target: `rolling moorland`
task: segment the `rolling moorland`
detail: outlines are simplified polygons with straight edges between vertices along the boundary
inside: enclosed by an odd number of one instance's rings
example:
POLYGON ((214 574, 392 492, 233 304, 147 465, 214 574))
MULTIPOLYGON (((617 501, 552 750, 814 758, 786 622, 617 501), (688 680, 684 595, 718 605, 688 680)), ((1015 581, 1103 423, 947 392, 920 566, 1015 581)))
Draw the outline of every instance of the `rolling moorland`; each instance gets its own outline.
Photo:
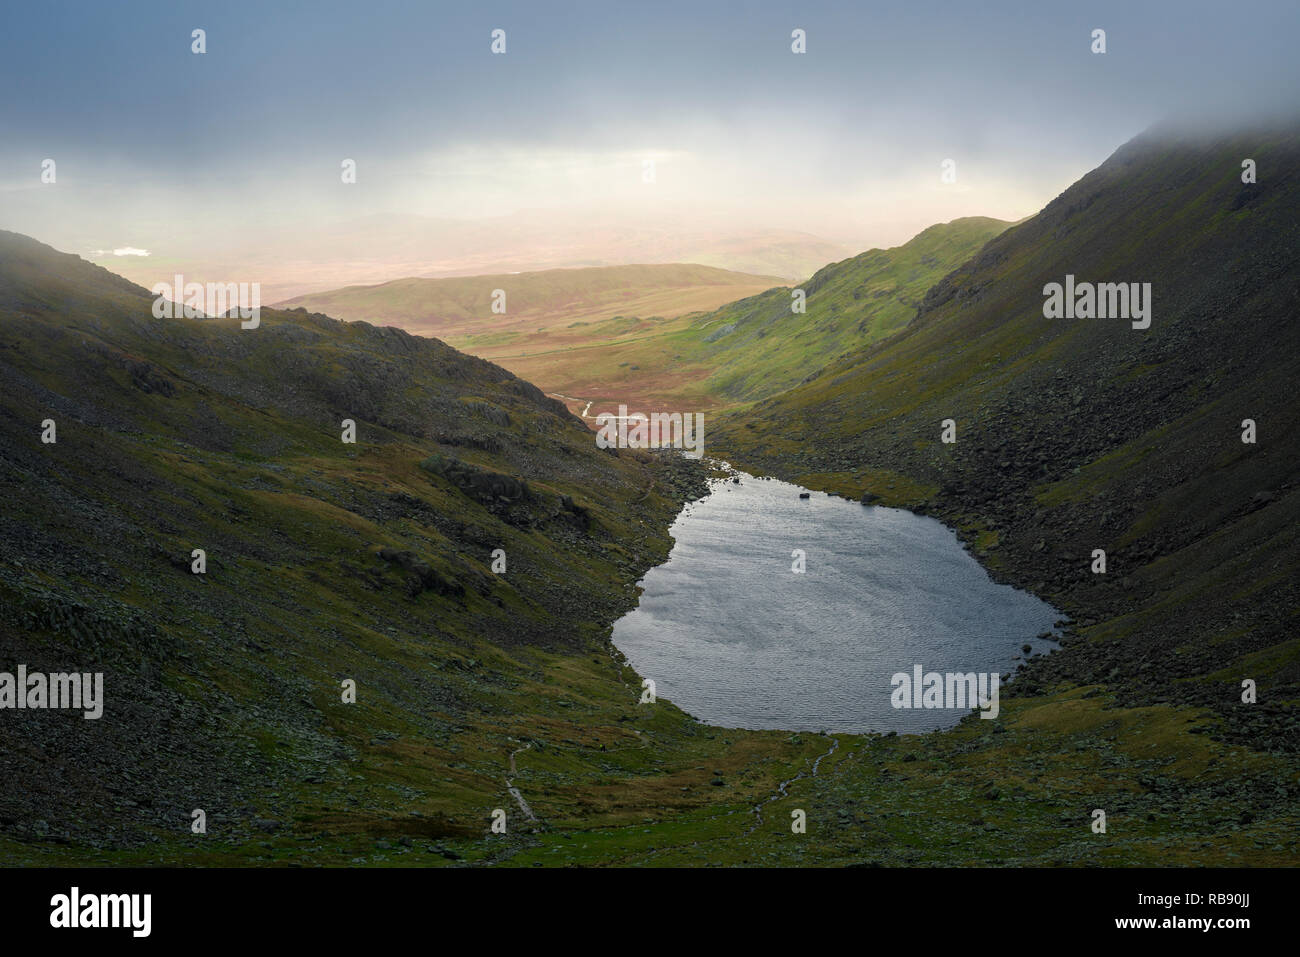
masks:
POLYGON ((0 373, 3 377, 2 660, 107 673, 105 718, 30 712, 1 724, 0 860, 17 862, 449 865, 622 864, 1070 865, 1293 864, 1298 780, 1294 403, 1300 144, 1287 132, 1207 143, 1154 134, 1130 143, 1033 218, 1002 233, 926 293, 911 323, 779 396, 763 399, 711 426, 710 452, 817 488, 932 512, 954 526, 997 577, 1029 587, 1074 617, 1061 651, 1029 662, 995 722, 970 718, 950 732, 908 737, 748 732, 702 726, 665 701, 638 706, 639 680, 608 646, 608 624, 634 602, 636 578, 668 552, 667 526, 682 501, 701 492, 699 470, 669 457, 598 451, 581 423, 521 379, 433 340, 299 312, 264 311, 260 330, 241 330, 236 320, 153 320, 148 291, 24 237, 0 233, 0 373), (1156 314, 1145 334, 1118 320, 1043 320, 1041 287, 1065 276, 1154 283, 1156 314), (487 833, 493 807, 511 815, 508 835, 487 833), (1241 677, 1259 681, 1260 703, 1240 704, 1241 677), (1240 184, 1240 160, 1258 160, 1260 184, 1240 184), (208 574, 189 573, 192 547, 208 549, 208 574), (1107 575, 1088 572, 1091 548, 1107 548, 1107 575), (207 808, 208 834, 190 834, 190 810, 207 808), (1259 422, 1259 444, 1240 443, 1241 418, 1259 422), (790 809, 807 810, 808 834, 790 834, 790 809), (357 680, 357 704, 339 703, 339 681, 357 680), (339 421, 357 421, 357 445, 339 442, 339 421), (957 420, 957 444, 938 442, 943 418, 957 420), (510 556, 506 575, 488 569, 494 547, 510 556), (43 419, 58 422, 58 444, 40 443, 43 419), (1092 809, 1107 810, 1108 832, 1091 833, 1092 809))
POLYGON ((338 318, 393 325, 419 335, 434 335, 457 348, 504 366, 563 402, 578 415, 601 393, 638 396, 646 394, 626 387, 638 382, 650 390, 672 387, 667 383, 695 377, 665 375, 666 358, 657 342, 668 330, 682 328, 680 317, 703 313, 784 282, 778 277, 754 276, 690 263, 599 267, 446 279, 405 279, 372 286, 356 286, 297 297, 279 304, 282 308, 317 310, 338 318), (506 314, 493 314, 494 289, 506 292, 506 314), (646 368, 617 357, 629 347, 647 362, 646 368), (607 380, 619 385, 592 387, 607 380))
POLYGON ((931 227, 900 247, 873 250, 822 268, 800 286, 807 297, 807 312, 793 315, 791 287, 778 281, 691 265, 610 267, 448 280, 409 279, 368 287, 354 287, 290 299, 280 305, 322 311, 336 317, 392 324, 415 333, 438 336, 457 348, 498 363, 564 400, 574 413, 607 411, 609 403, 626 402, 634 410, 702 411, 776 394, 844 352, 900 330, 914 314, 927 290, 1010 224, 991 218, 967 218, 931 227), (499 287, 507 292, 507 316, 491 314, 491 292, 499 287))
POLYGON ((420 335, 437 337, 460 348, 472 346, 504 352, 545 349, 546 334, 614 316, 645 315, 668 317, 712 308, 781 282, 778 278, 733 272, 708 266, 681 264, 664 264, 562 269, 539 272, 436 279, 402 279, 371 286, 355 286, 292 298, 276 305, 280 308, 322 311, 338 319, 382 322, 420 335), (499 288, 507 294, 505 314, 493 313, 493 292, 499 288))
MULTIPOLYGON (((378 284, 411 277, 438 278, 493 275, 625 265, 694 263, 753 275, 781 277, 782 282, 802 279, 827 262, 845 257, 853 248, 796 230, 751 228, 736 225, 728 212, 667 204, 647 197, 645 209, 614 213, 598 206, 566 209, 566 221, 560 224, 550 210, 521 210, 509 215, 463 220, 408 214, 377 214, 317 224, 306 230, 295 218, 266 217, 256 230, 206 231, 200 236, 181 228, 148 257, 108 256, 94 261, 147 288, 180 272, 192 281, 221 281, 237 277, 268 277, 262 286, 264 304, 359 284, 378 284)), ((61 243, 68 248, 95 249, 96 234, 76 232, 61 243)))

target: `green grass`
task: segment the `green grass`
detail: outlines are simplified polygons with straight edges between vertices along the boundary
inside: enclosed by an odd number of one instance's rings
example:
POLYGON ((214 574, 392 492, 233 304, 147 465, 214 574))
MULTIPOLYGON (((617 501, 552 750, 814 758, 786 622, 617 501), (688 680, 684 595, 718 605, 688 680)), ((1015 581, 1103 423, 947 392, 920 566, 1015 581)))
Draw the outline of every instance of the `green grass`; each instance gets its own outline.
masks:
MULTIPOLYGON (((1289 865, 1294 859, 1300 769, 1294 752, 1296 511, 1295 326, 1263 322, 1292 312, 1294 283, 1275 247, 1295 208, 1291 187, 1261 195, 1249 215, 1224 212, 1238 188, 1215 170, 1264 151, 1258 138, 1192 154, 1168 149, 1102 168, 1034 219, 1011 228, 924 296, 915 322, 830 362, 813 380, 711 424, 710 447, 745 466, 857 498, 863 491, 941 515, 1006 579, 1038 590, 1079 622, 1064 649, 1030 668, 993 722, 972 717, 950 731, 913 737, 840 735, 833 755, 824 736, 703 727, 666 701, 638 706, 639 677, 609 653, 609 624, 630 605, 642 572, 668 554, 667 526, 689 489, 684 477, 645 456, 598 453, 588 433, 508 374, 441 346, 375 328, 270 310, 256 339, 226 321, 150 321, 147 296, 112 276, 7 236, 0 274, 0 362, 16 387, 4 392, 0 591, 5 658, 33 664, 66 659, 104 667, 116 689, 103 724, 69 719, 58 740, 75 761, 33 763, 4 797, 0 857, 8 863, 448 866, 617 865, 1154 866, 1289 865), (1164 306, 1148 338, 1110 326, 1043 326, 1038 291, 1047 275, 1101 271, 1138 278, 1160 279, 1164 306), (528 482, 536 501, 492 508, 418 465, 436 453, 528 482), (412 551, 465 593, 409 592, 406 572, 376 555, 382 546, 412 551), (1265 422, 1263 456, 1232 447, 1243 407, 1265 422), (1115 574, 1097 580, 1060 554, 1107 547, 1115 574), (209 550, 210 574, 201 582, 173 562, 197 542, 209 550), (134 385, 131 362, 144 362, 175 386, 171 397, 134 385), (511 751, 524 746, 511 779, 542 820, 527 823, 505 789, 511 751), (1259 677, 1261 708, 1239 705, 1241 676, 1259 677), (59 445, 40 446, 37 424, 50 413, 59 420, 59 445), (561 494, 591 509, 587 529, 562 513, 561 494), (189 834, 190 808, 207 808, 209 834, 189 834), (338 442, 338 420, 357 419, 359 445, 338 442), (940 446, 939 421, 958 419, 959 444, 940 446), (495 546, 510 554, 507 576, 487 570, 495 546), (357 705, 338 700, 342 677, 359 681, 357 705), (488 833, 493 808, 508 812, 508 834, 488 833), (789 832, 794 808, 808 813, 808 834, 789 832), (1093 809, 1107 811, 1107 834, 1090 830, 1093 809), (788 797, 754 808, 790 779, 788 797), (1242 273, 1242 255, 1268 267, 1242 273)), ((23 725, 3 724, 0 747, 20 763, 34 752, 23 725)), ((1295 137, 1266 142, 1273 168, 1287 168, 1295 137)), ((673 332, 681 349, 698 330, 693 318, 673 332)), ((608 362, 638 364, 633 342, 608 362)))

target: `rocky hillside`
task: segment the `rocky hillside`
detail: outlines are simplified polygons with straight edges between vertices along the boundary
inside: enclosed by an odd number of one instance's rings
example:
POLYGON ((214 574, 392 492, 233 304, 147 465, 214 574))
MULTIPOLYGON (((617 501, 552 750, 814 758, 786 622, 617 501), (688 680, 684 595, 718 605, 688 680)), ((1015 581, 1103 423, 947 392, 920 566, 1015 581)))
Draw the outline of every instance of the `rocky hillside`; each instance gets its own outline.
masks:
POLYGON ((156 319, 151 293, 98 267, 14 233, 0 233, 0 623, 0 670, 104 672, 104 718, 52 711, 5 712, 0 725, 0 774, 19 785, 0 791, 0 839, 124 848, 189 832, 192 809, 205 808, 213 831, 231 837, 305 813, 291 798, 301 788, 334 813, 362 801, 358 823, 375 816, 358 795, 373 787, 396 787, 394 766, 424 793, 428 832, 482 829, 478 809, 500 782, 449 768, 448 739, 505 708, 506 696, 550 654, 569 656, 593 647, 617 677, 603 643, 606 626, 633 603, 636 577, 667 554, 667 525, 698 480, 648 456, 602 451, 563 406, 501 368, 404 331, 264 309, 259 329, 241 329, 238 319, 156 319), (423 743, 421 755, 384 756, 388 741, 415 735, 423 743), (345 679, 356 681, 356 705, 341 701, 345 679), (194 549, 205 552, 205 573, 194 573, 194 549), (355 443, 343 442, 346 419, 355 424, 355 443))
POLYGON ((1300 645, 1296 622, 1300 573, 1300 409, 1294 397, 1300 366, 1300 134, 1294 126, 1203 139, 1160 128, 1131 141, 1031 219, 1004 232, 928 292, 905 331, 830 365, 813 379, 715 427, 714 444, 742 463, 848 494, 932 510, 960 529, 996 574, 1031 589, 1076 616, 1077 634, 1062 652, 1037 663, 1018 684, 1022 694, 1066 682, 1113 687, 1132 706, 1191 701, 1222 713, 1232 737, 1262 749, 1295 749, 1300 742, 1300 645), (1149 329, 1118 318, 1044 318, 1045 286, 1074 281, 1150 283, 1153 308, 1149 329), (1259 704, 1243 706, 1241 682, 1258 681, 1259 704), (1245 159, 1256 161, 1259 182, 1242 182, 1245 159), (1093 573, 1095 549, 1106 551, 1105 574, 1093 573), (1255 422, 1255 443, 1243 443, 1243 421, 1255 422), (944 420, 953 420, 956 442, 942 442, 944 420))

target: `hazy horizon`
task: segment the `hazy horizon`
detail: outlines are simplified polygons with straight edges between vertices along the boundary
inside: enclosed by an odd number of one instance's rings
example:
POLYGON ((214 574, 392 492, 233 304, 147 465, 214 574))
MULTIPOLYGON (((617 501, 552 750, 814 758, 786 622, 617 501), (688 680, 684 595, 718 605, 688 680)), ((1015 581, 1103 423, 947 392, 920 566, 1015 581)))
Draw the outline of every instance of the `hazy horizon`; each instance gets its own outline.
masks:
POLYGON ((1176 23, 1161 11, 1100 2, 1084 13, 1035 10, 997 18, 1005 3, 956 10, 941 4, 894 4, 870 11, 827 4, 757 4, 739 21, 725 10, 681 5, 619 10, 581 2, 551 13, 525 3, 471 12, 387 3, 267 10, 254 5, 195 11, 155 2, 128 24, 111 8, 77 4, 19 10, 0 46, 13 95, 0 107, 3 226, 87 257, 140 282, 183 269, 195 279, 260 281, 272 298, 357 282, 611 263, 688 261, 740 269, 798 277, 807 265, 904 242, 930 225, 972 215, 1015 221, 1031 215, 1124 142, 1170 116, 1235 116, 1295 101, 1300 70, 1289 44, 1300 23, 1295 5, 1258 1, 1223 12, 1204 2, 1182 5, 1176 23), (54 46, 66 52, 53 73, 39 52, 54 46), (1089 50, 1095 28, 1107 30, 1106 54, 1089 50), (205 29, 206 53, 191 52, 193 29, 205 29), (806 32, 806 53, 791 52, 794 29, 806 32), (494 29, 505 30, 505 54, 491 52, 494 29), (40 180, 46 159, 57 162, 56 183, 40 180), (356 183, 342 182, 343 161, 356 161, 356 183), (940 180, 944 160, 955 162, 955 182, 940 180))

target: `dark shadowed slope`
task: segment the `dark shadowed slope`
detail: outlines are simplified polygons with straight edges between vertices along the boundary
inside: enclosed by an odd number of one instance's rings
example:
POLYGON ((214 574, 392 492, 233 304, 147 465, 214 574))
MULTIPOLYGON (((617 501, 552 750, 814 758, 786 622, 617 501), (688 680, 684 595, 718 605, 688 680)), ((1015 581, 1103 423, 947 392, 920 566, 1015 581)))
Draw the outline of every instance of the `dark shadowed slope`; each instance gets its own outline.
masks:
POLYGON ((1020 687, 1029 691, 1062 680, 1114 684, 1135 704, 1191 700, 1223 712, 1244 739, 1261 748, 1297 748, 1300 722, 1293 705, 1300 682, 1300 641, 1297 637, 1300 480, 1300 322, 1300 135, 1294 126, 1202 140, 1159 129, 1133 140, 1028 221, 1005 232, 928 293, 914 321, 898 336, 836 362, 813 380, 715 428, 714 440, 741 461, 839 490, 932 509, 964 530, 991 567, 1077 615, 1082 633, 1064 652, 1040 663, 1020 687), (1149 330, 1120 319, 1046 319, 1043 288, 1069 274, 1081 281, 1151 282, 1155 309, 1149 330), (1241 681, 1259 682, 1259 705, 1241 704, 1241 681), (1242 184, 1242 161, 1258 163, 1259 183, 1242 184), (1094 548, 1107 552, 1106 574, 1091 572, 1094 548), (945 419, 955 420, 957 443, 940 442, 945 419), (1256 421, 1258 443, 1241 441, 1246 418, 1256 421))
POLYGON ((246 834, 255 822, 355 810, 355 827, 386 817, 387 798, 363 797, 405 781, 405 806, 425 813, 427 833, 481 830, 480 808, 498 787, 496 749, 508 747, 507 731, 484 732, 485 714, 547 715, 555 702, 520 685, 540 679, 550 655, 595 648, 611 688, 622 688, 601 642, 605 626, 630 605, 635 577, 668 551, 667 524, 684 495, 670 466, 596 449, 590 433, 560 405, 503 369, 399 330, 266 310, 257 329, 243 330, 236 319, 155 319, 150 293, 97 267, 14 233, 0 233, 0 669, 103 671, 107 701, 99 721, 64 712, 6 712, 0 726, 1 834, 110 848, 188 834, 191 809, 205 808, 218 843, 246 834), (342 680, 357 681, 357 704, 341 703, 342 680), (193 549, 206 551, 206 575, 191 572, 193 549), (356 422, 356 444, 341 442, 343 419, 356 422), (41 442, 44 421, 53 420, 57 442, 41 442), (491 568, 496 548, 505 552, 506 572, 491 568), (418 740, 395 754, 387 741, 418 740))

